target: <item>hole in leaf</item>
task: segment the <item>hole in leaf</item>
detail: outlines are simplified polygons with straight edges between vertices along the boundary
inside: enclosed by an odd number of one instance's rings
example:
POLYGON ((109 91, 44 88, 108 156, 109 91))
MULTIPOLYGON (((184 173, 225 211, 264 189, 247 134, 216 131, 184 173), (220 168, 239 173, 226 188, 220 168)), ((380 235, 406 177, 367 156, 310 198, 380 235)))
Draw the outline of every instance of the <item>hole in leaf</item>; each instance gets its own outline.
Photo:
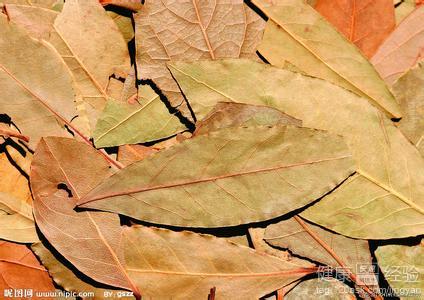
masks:
POLYGON ((59 183, 57 186, 58 189, 67 192, 69 198, 72 198, 73 196, 72 192, 69 188, 65 183, 59 183))

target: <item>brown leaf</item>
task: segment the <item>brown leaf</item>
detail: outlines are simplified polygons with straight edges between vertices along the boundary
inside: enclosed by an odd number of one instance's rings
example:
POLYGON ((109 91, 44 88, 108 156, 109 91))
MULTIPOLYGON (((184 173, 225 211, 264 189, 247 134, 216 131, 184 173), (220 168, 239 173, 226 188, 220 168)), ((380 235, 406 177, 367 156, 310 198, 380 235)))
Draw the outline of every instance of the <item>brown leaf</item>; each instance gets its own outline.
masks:
POLYGON ((30 181, 34 199, 34 214, 37 224, 41 231, 53 246, 80 271, 99 282, 126 289, 132 290, 136 296, 139 292, 129 278, 124 268, 123 255, 120 245, 121 235, 121 229, 118 216, 113 214, 94 212, 77 212, 73 209, 79 198, 111 174, 106 160, 91 147, 72 139, 49 137, 41 140, 35 153, 31 167, 30 181))
POLYGON ((142 79, 152 79, 168 98, 173 107, 181 106, 180 109, 186 117, 191 118, 189 111, 178 87, 165 65, 166 61, 228 58, 247 57, 251 58, 255 57, 256 47, 261 38, 265 22, 240 0, 227 1, 223 0, 211 1, 193 1, 189 0, 177 1, 169 0, 161 1, 147 0, 142 10, 135 16, 138 71, 138 76, 142 79))
POLYGON ((409 69, 424 58, 424 6, 420 6, 407 16, 384 42, 379 48, 371 60, 376 69, 388 85, 391 85, 409 69))
POLYGON ((394 7, 393 0, 367 0, 363 1, 351 0, 318 0, 315 7, 320 13, 363 52, 365 56, 370 57, 374 54, 379 46, 395 27, 394 7))
MULTIPOLYGON (((26 246, 4 241, 0 241, 0 288, 3 297, 7 295, 2 293, 7 289, 29 289, 33 290, 33 295, 35 299, 35 292, 45 292, 54 291, 55 289, 54 285, 45 268, 40 264, 35 256, 26 246)), ((19 296, 15 297, 12 290, 12 298, 19 299, 19 296)), ((50 298, 44 297, 41 299, 52 299, 50 298)))

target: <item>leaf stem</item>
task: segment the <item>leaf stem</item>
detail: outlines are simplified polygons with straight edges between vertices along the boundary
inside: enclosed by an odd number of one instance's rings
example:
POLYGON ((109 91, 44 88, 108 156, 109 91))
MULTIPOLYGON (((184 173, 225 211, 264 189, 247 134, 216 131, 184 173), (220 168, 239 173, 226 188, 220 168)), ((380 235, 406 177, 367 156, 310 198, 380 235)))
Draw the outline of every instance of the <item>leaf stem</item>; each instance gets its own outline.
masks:
POLYGON ((10 137, 15 137, 23 141, 28 142, 29 142, 29 137, 21 134, 12 130, 9 130, 4 128, 0 128, 0 135, 2 135, 10 137))
POLYGON ((345 264, 341 258, 331 249, 331 247, 326 244, 299 216, 294 216, 294 218, 304 229, 307 233, 327 251, 345 271, 348 275, 351 280, 359 287, 369 294, 372 298, 378 299, 382 299, 381 296, 377 295, 364 283, 353 274, 345 264))

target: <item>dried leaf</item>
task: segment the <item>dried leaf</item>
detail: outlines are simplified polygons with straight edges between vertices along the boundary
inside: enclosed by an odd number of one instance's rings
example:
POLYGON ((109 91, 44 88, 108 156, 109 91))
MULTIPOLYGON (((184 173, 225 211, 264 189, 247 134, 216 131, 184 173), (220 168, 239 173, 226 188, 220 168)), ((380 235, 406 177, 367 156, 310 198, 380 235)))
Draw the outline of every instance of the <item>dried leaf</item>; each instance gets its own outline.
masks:
POLYGON ((356 296, 352 293, 350 287, 335 279, 330 278, 325 280, 321 279, 311 279, 301 282, 297 285, 288 293, 284 296, 284 300, 308 300, 312 298, 314 299, 337 300, 357 300, 356 296))
POLYGON ((297 217, 282 221, 271 225, 266 228, 264 239, 272 245, 288 249, 298 256, 306 257, 334 268, 347 268, 359 281, 364 283, 369 286, 377 286, 377 280, 373 272, 362 272, 358 273, 358 266, 363 265, 372 265, 372 260, 371 255, 367 241, 351 239, 334 233, 307 222, 303 221, 297 217))
POLYGON ((7 5, 7 12, 11 21, 25 28, 29 34, 39 39, 48 40, 59 52, 73 74, 78 92, 82 100, 78 107, 81 115, 86 109, 91 128, 94 128, 96 121, 108 98, 109 77, 115 73, 122 77, 129 71, 129 56, 126 43, 116 24, 95 0, 79 2, 73 0, 68 2, 60 14, 54 11, 31 6, 13 5, 7 5))
POLYGON ((138 101, 135 103, 130 103, 119 101, 109 100, 103 112, 98 121, 93 135, 95 144, 97 148, 116 146, 126 144, 133 144, 157 140, 167 136, 171 133, 182 131, 186 128, 175 115, 169 113, 168 109, 155 92, 147 85, 140 86, 138 101))
POLYGON ((422 296, 422 292, 424 289, 424 245, 422 241, 420 244, 414 246, 396 245, 379 246, 375 252, 376 257, 385 278, 389 283, 391 287, 397 290, 400 299, 411 299, 411 297, 418 299, 422 296))
POLYGON ((400 109, 393 96, 374 68, 355 46, 348 41, 316 11, 312 7, 298 1, 288 0, 275 1, 277 5, 271 5, 265 0, 254 0, 253 3, 263 11, 269 18, 263 40, 258 50, 271 64, 282 67, 286 60, 306 74, 327 80, 350 90, 366 98, 374 105, 382 109, 392 116, 400 117, 400 109))
POLYGON ((51 9, 57 4, 57 0, 1 0, 0 2, 0 6, 9 4, 28 5, 36 7, 41 7, 51 9))
POLYGON ((402 108, 404 117, 399 123, 399 128, 412 143, 419 149, 420 153, 424 156, 424 88, 423 90, 424 82, 424 62, 422 62, 402 76, 393 86, 394 93, 402 108))
POLYGON ((118 6, 135 11, 141 10, 143 6, 142 4, 142 0, 99 0, 100 3, 105 6, 106 5, 113 5, 118 6))
POLYGON ((32 201, 31 194, 29 187, 28 181, 20 172, 16 167, 12 165, 5 153, 0 153, 0 193, 10 194, 10 195, 24 203, 31 205, 32 201))
POLYGON ((272 291, 316 270, 310 263, 295 264, 264 254, 260 254, 249 248, 231 243, 226 240, 207 235, 200 235, 185 231, 179 232, 138 226, 124 229, 124 242, 126 246, 126 260, 129 273, 143 290, 143 297, 160 299, 164 298, 181 299, 207 299, 211 287, 216 287, 216 299, 256 299, 272 291), (187 255, 187 253, 196 253, 196 255, 187 255), (139 259, 142 254, 143 259, 139 259))
POLYGON ((124 39, 127 43, 131 41, 134 37, 134 29, 132 23, 132 21, 130 17, 119 14, 112 11, 107 11, 107 14, 111 17, 118 27, 124 39))
POLYGON ((264 106, 249 105, 238 103, 226 102, 222 102, 217 104, 209 114, 201 121, 196 124, 196 129, 195 134, 202 134, 224 128, 236 126, 247 126, 264 125, 273 126, 278 124, 281 125, 290 125, 301 126, 302 124, 301 120, 296 119, 275 109, 264 106))
MULTIPOLYGON (((47 292, 55 290, 53 283, 46 270, 38 261, 33 253, 25 246, 4 241, 0 241, 0 290, 4 291, 6 289, 30 289, 33 291, 33 295, 35 296, 37 292, 47 292)), ((52 299, 48 297, 44 297, 44 299, 52 299)))
POLYGON ((318 0, 316 4, 315 9, 319 12, 343 34, 344 36, 358 47, 367 58, 372 57, 381 43, 382 43, 395 27, 395 20, 393 0, 373 0, 369 1, 343 0, 318 0))
POLYGON ((115 212, 133 217, 141 220, 155 223, 194 227, 216 227, 236 225, 269 219, 282 215, 307 204, 327 193, 353 172, 351 156, 341 138, 327 133, 306 128, 276 126, 272 127, 230 128, 194 137, 128 167, 104 181, 79 201, 80 206, 115 212))
POLYGON ((112 74, 117 74, 120 76, 124 76, 129 72, 130 62, 127 46, 116 24, 111 19, 103 9, 97 0, 88 0, 84 1, 68 0, 59 16, 55 20, 54 27, 68 48, 69 52, 64 58, 70 68, 74 70, 74 75, 77 80, 78 87, 85 101, 89 106, 90 121, 93 129, 99 113, 103 108, 108 97, 106 91, 109 78, 112 74))
POLYGON ((158 149, 152 147, 148 147, 141 145, 124 145, 120 147, 119 146, 118 159, 118 160, 126 166, 127 166, 135 162, 142 160, 151 155, 159 151, 158 149))
POLYGON ((219 0, 213 2, 184 0, 176 2, 172 0, 160 1, 147 0, 142 10, 135 16, 138 76, 142 79, 152 79, 166 96, 173 107, 178 107, 185 117, 191 119, 190 113, 177 85, 165 65, 167 61, 226 58, 249 57, 254 57, 257 45, 262 35, 264 23, 257 15, 240 0, 229 1, 219 0))
POLYGON ((8 22, 6 18, 0 14, 0 69, 0 104, 3 112, 9 115, 15 125, 19 128, 20 132, 30 137, 30 146, 35 146, 41 137, 51 135, 66 137, 67 133, 60 124, 72 119, 76 114, 74 103, 74 94, 72 77, 60 56, 46 43, 33 40, 15 25, 8 22))
POLYGON ((395 8, 395 14, 396 24, 398 25, 416 8, 416 0, 394 0, 395 8))
POLYGON ((32 209, 31 205, 24 201, 4 192, 0 192, 0 209, 8 214, 0 215, 0 238, 3 239, 15 242, 24 243, 29 243, 36 242, 39 240, 32 214, 32 209))
POLYGON ((391 85, 408 70, 418 62, 424 58, 424 22, 422 22, 424 15, 424 6, 419 6, 418 8, 405 18, 379 48, 375 55, 372 57, 371 61, 384 80, 390 85, 391 85))
POLYGON ((419 235, 423 232, 424 196, 424 163, 423 158, 397 128, 377 110, 361 98, 339 87, 318 79, 246 60, 222 60, 224 61, 187 63, 180 62, 170 65, 170 69, 187 97, 194 112, 199 119, 205 116, 215 104, 221 101, 243 102, 250 104, 266 104, 301 120, 304 126, 326 130, 344 136, 356 161, 358 175, 352 177, 332 193, 301 214, 307 219, 344 235, 359 238, 372 238, 379 239, 419 235))
POLYGON ((77 212, 73 209, 76 203, 83 195, 110 175, 109 166, 105 159, 89 146, 71 139, 49 137, 41 140, 35 153, 31 167, 30 181, 34 199, 34 216, 38 226, 43 234, 57 251, 58 251, 80 271, 90 277, 99 282, 122 288, 132 290, 136 296, 138 292, 124 268, 123 255, 120 243, 121 231, 119 217, 113 214, 94 212, 77 212))
POLYGON ((58 254, 54 254, 40 242, 31 245, 31 248, 39 258, 44 266, 46 267, 50 275, 57 284, 67 291, 80 292, 92 292, 96 295, 93 297, 84 297, 84 299, 96 300, 97 299, 134 299, 134 297, 123 297, 125 296, 118 297, 119 290, 109 290, 102 288, 96 287, 82 280, 80 275, 76 271, 61 263, 61 261, 57 259, 58 254))

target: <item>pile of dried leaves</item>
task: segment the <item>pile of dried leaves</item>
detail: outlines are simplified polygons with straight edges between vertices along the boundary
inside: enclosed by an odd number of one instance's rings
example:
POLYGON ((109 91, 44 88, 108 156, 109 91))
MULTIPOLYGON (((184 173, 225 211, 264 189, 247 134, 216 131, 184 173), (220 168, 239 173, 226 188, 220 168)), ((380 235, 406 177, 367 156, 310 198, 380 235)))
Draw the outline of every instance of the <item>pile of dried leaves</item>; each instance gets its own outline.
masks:
POLYGON ((0 297, 59 299, 68 295, 90 299, 116 298, 139 299, 240 299, 272 298, 303 299, 401 298, 416 299, 424 297, 424 159, 424 41, 424 4, 414 0, 321 0, 315 1, 293 0, 148 0, 143 4, 135 0, 0 0, 0 142, 0 297))

